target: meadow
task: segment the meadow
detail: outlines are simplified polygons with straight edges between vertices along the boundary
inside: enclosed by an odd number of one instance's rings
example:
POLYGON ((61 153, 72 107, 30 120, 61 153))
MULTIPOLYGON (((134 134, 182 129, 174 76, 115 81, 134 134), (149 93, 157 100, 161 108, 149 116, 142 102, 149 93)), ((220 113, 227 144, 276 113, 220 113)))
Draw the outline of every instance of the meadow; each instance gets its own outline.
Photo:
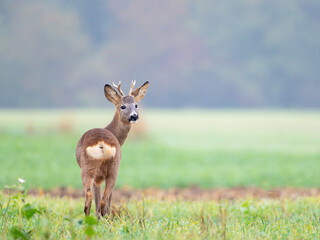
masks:
MULTIPOLYGON (((122 148, 122 160, 116 188, 145 189, 152 187, 164 189, 198 186, 203 189, 242 187, 254 187, 266 189, 283 188, 312 188, 319 189, 320 145, 320 111, 236 110, 142 110, 140 124, 134 126, 128 140, 122 148)), ((319 238, 320 212, 320 196, 285 198, 257 198, 251 197, 229 200, 192 201, 180 199, 165 200, 154 198, 132 199, 114 202, 113 213, 109 218, 96 221, 94 214, 94 203, 90 218, 85 218, 83 212, 84 199, 56 198, 48 196, 32 196, 19 191, 8 194, 0 191, 1 239, 83 239, 92 237, 99 239, 286 239, 315 239, 319 238)), ((69 187, 81 190, 80 170, 75 159, 75 147, 80 136, 88 129, 107 125, 113 116, 113 110, 0 110, 0 188, 10 187, 18 190, 17 177, 27 180, 20 188, 33 189, 50 189, 60 187, 69 187)))
MULTIPOLYGON (((320 180, 318 170, 320 166, 320 112, 313 111, 202 111, 198 110, 170 111, 147 111, 142 111, 140 125, 134 126, 128 140, 122 148, 122 159, 117 184, 118 188, 126 187, 137 188, 157 187, 161 188, 199 186, 203 188, 249 186, 266 188, 285 187, 320 187, 320 180)), ((113 110, 77 110, 9 111, 1 110, 0 115, 0 164, 0 188, 7 184, 14 183, 18 176, 27 180, 25 184, 29 188, 40 188, 66 187, 81 188, 80 171, 75 159, 75 148, 78 140, 83 133, 90 128, 107 126, 113 115, 113 110)))
POLYGON ((99 221, 92 215, 85 218, 82 213, 83 201, 68 198, 32 197, 19 194, 9 196, 0 194, 1 205, 0 238, 5 239, 129 239, 318 239, 320 235, 320 201, 319 197, 300 198, 296 200, 284 199, 247 199, 230 202, 226 201, 198 201, 194 202, 188 201, 165 201, 154 199, 144 199, 140 201, 132 200, 115 204, 113 208, 113 212, 108 219, 100 219, 99 221))

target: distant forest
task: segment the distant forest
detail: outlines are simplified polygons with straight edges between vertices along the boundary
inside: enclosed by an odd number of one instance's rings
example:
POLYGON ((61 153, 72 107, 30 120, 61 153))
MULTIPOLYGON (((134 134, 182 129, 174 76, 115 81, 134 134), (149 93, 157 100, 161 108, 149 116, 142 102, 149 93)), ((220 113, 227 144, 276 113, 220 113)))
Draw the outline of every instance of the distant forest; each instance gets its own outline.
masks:
POLYGON ((320 108, 320 0, 245 0, 233 1, 205 0, 201 1, 181 0, 137 0, 133 1, 99 0, 44 1, 40 0, 0 0, 0 108, 85 107, 97 107, 108 106, 103 91, 103 84, 122 81, 124 89, 128 91, 131 80, 136 79, 138 86, 146 81, 150 82, 149 91, 143 104, 150 107, 180 107, 221 108, 225 107, 320 108))

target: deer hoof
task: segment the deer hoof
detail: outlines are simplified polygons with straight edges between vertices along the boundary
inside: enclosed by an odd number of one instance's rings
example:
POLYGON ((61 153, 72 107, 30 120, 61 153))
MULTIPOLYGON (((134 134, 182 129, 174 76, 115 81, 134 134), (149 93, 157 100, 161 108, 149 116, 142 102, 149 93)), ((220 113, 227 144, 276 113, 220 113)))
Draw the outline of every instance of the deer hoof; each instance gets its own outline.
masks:
POLYGON ((84 212, 86 216, 90 215, 90 208, 86 206, 84 208, 84 212))

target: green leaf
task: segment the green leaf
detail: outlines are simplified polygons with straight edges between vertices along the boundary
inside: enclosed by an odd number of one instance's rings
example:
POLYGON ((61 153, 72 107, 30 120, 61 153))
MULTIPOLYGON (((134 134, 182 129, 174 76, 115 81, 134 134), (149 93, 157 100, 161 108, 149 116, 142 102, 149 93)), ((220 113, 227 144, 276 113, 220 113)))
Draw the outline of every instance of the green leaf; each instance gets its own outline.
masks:
POLYGON ((95 232, 93 228, 92 227, 88 227, 87 229, 86 227, 85 234, 90 237, 95 236, 96 233, 95 232))
POLYGON ((87 226, 85 230, 85 234, 90 237, 95 236, 96 234, 94 229, 93 226, 98 224, 97 218, 92 216, 86 216, 84 221, 86 225, 87 226))
POLYGON ((22 211, 23 216, 27 218, 29 220, 33 215, 37 213, 41 214, 41 213, 38 209, 34 208, 31 204, 27 203, 29 204, 25 204, 22 209, 21 211, 22 211))
POLYGON ((85 222, 88 226, 97 225, 98 223, 97 219, 95 218, 97 217, 90 216, 86 216, 85 218, 85 222))
POLYGON ((18 227, 13 227, 10 232, 14 239, 20 239, 27 240, 31 239, 31 237, 29 232, 25 232, 23 229, 16 228, 18 227))

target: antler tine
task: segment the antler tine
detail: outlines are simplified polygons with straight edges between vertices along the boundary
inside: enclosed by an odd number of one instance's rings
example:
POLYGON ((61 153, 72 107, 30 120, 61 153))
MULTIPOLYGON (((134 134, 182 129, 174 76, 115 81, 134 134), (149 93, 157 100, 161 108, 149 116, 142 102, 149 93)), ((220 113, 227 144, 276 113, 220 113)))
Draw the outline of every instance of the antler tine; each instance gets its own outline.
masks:
POLYGON ((136 80, 132 80, 131 87, 129 93, 130 96, 136 83, 136 80))
POLYGON ((121 87, 121 82, 120 80, 118 85, 115 85, 114 81, 113 83, 113 85, 116 89, 117 87, 117 89, 122 96, 124 96, 124 94, 120 87, 121 87))

